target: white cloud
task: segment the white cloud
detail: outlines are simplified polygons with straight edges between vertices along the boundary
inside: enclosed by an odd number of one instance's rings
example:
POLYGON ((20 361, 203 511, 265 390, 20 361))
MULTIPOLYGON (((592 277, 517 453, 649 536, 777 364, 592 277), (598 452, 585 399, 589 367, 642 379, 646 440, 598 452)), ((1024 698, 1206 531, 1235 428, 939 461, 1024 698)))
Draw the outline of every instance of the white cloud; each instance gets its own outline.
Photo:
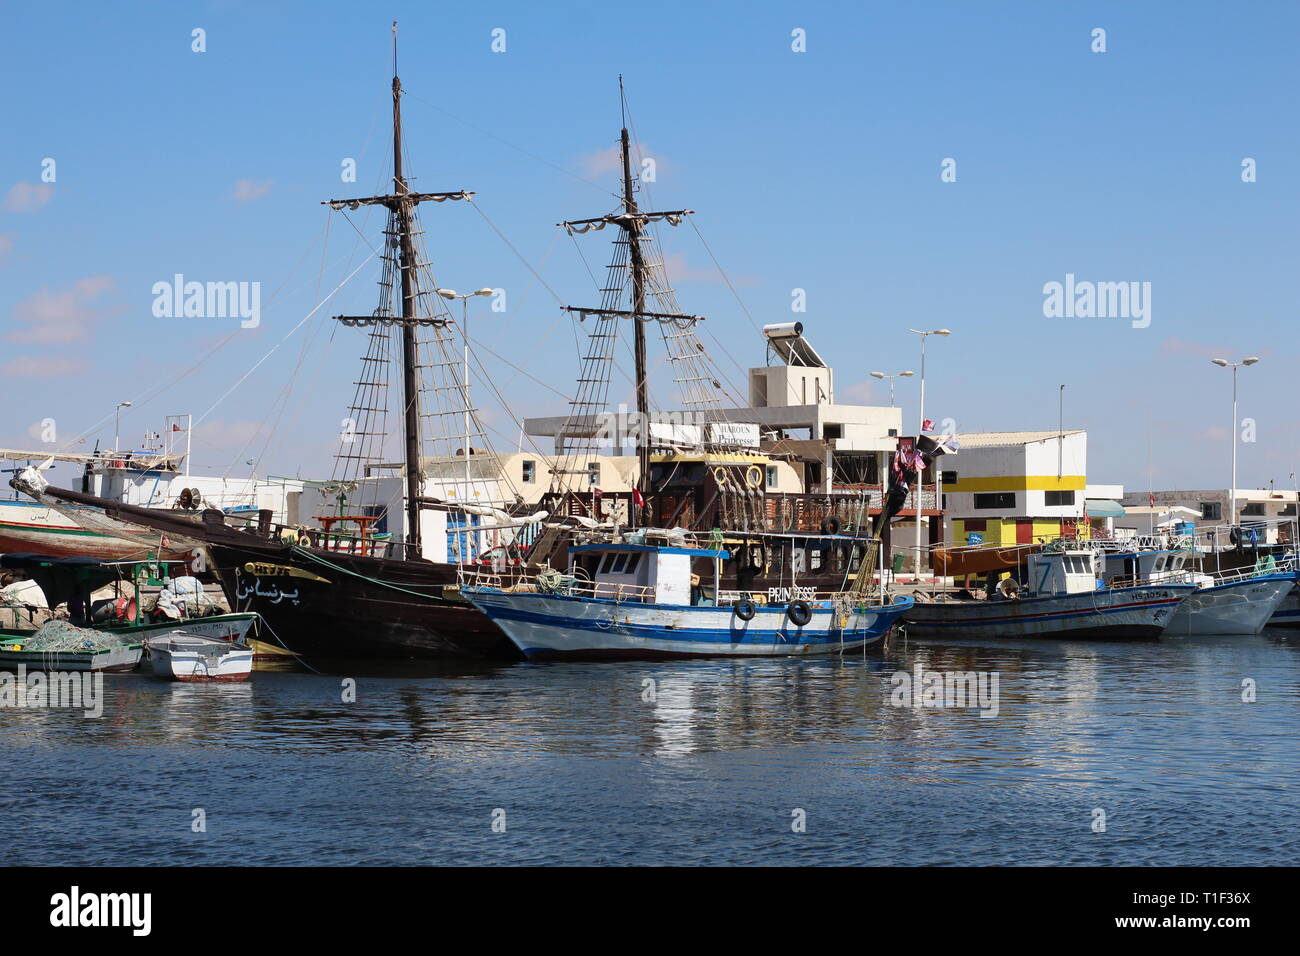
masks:
MULTIPOLYGON (((664 268, 670 283, 697 281, 724 284, 724 278, 717 269, 711 266, 701 269, 695 269, 689 263, 684 253, 672 253, 664 257, 664 268)), ((732 286, 738 287, 757 285, 757 279, 746 276, 731 276, 732 286)))
MULTIPOLYGON (((25 355, 15 357, 0 367, 0 378, 57 378, 75 376, 89 371, 90 366, 86 361, 76 358, 25 355)), ((38 431, 33 437, 39 437, 38 431)))
MULTIPOLYGON (((236 451, 263 433, 265 426, 263 422, 246 421, 232 422, 213 421, 204 423, 194 427, 194 442, 210 448, 236 451)), ((254 450, 250 448, 250 458, 254 450)))
POLYGON ((31 344, 64 344, 87 340, 93 333, 93 326, 105 316, 106 309, 95 301, 115 287, 112 277, 100 275, 80 279, 68 290, 42 290, 31 295, 13 307, 13 317, 20 327, 6 336, 9 341, 31 344))
MULTIPOLYGON (((622 168, 621 149, 620 145, 613 145, 578 157, 578 163, 587 177, 592 178, 612 172, 621 172, 622 168)), ((656 175, 661 175, 670 168, 666 160, 644 145, 638 147, 634 144, 632 150, 632 171, 635 176, 641 174, 641 159, 654 159, 656 175)))
POLYGON ((248 202, 262 198, 270 193, 273 184, 273 180, 259 181, 248 179, 240 179, 235 182, 232 198, 240 202, 248 202))
POLYGON ((49 184, 31 184, 24 182, 19 182, 9 189, 5 198, 5 207, 12 212, 30 212, 39 209, 52 199, 54 192, 53 186, 49 184))

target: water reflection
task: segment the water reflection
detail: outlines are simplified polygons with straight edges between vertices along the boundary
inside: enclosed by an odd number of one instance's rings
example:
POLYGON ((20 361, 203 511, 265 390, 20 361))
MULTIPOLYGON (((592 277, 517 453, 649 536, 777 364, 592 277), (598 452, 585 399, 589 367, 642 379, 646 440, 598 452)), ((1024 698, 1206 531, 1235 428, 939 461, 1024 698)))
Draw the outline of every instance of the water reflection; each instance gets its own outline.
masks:
POLYGON ((477 664, 365 667, 340 661, 331 673, 259 672, 245 684, 213 685, 167 683, 142 675, 108 675, 104 717, 88 721, 79 712, 0 710, 0 726, 10 741, 81 742, 133 747, 173 743, 303 754, 381 752, 434 759, 588 757, 678 758, 694 754, 780 748, 819 750, 879 778, 986 780, 1032 773, 1048 778, 1097 781, 1122 771, 1124 761, 1158 754, 1172 733, 1185 745, 1221 746, 1224 733, 1250 738, 1272 727, 1289 732, 1299 694, 1291 634, 1256 638, 1186 638, 1154 644, 980 642, 901 643, 873 656, 792 661, 742 660, 625 664, 477 664), (978 709, 891 707, 891 673, 919 666, 925 671, 996 672, 999 676, 998 715, 983 719, 978 709), (1259 684, 1261 704, 1243 706, 1239 687, 1247 676, 1259 684), (347 680, 355 682, 355 703, 344 700, 347 680))

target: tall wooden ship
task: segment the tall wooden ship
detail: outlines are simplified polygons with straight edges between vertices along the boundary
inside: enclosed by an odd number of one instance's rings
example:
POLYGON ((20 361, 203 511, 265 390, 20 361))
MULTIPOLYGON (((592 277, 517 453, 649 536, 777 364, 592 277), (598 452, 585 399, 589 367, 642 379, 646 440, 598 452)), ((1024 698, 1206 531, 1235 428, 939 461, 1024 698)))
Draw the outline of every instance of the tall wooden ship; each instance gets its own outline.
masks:
POLYGON ((701 551, 693 570, 722 587, 767 600, 787 600, 792 586, 832 592, 867 589, 861 574, 907 497, 924 454, 899 455, 886 488, 854 494, 768 495, 761 478, 770 459, 755 447, 735 444, 726 437, 734 424, 721 410, 724 388, 695 329, 702 319, 679 308, 651 230, 658 224, 677 225, 692 211, 645 212, 637 202, 629 131, 621 129, 622 195, 618 209, 604 216, 559 224, 575 234, 612 227, 618 231, 600 306, 568 308, 591 325, 552 486, 536 510, 503 494, 498 476, 476 474, 471 432, 477 421, 469 396, 468 370, 454 353, 454 319, 445 310, 422 247, 416 208, 427 202, 470 201, 470 192, 414 193, 408 188, 402 165, 401 81, 393 76, 393 191, 387 195, 328 201, 335 211, 379 205, 388 210, 379 305, 370 316, 336 316, 344 326, 366 328, 370 343, 350 411, 356 430, 339 451, 328 510, 316 528, 275 526, 265 512, 256 526, 234 527, 215 509, 192 515, 157 512, 50 486, 31 468, 10 483, 44 503, 101 508, 107 516, 164 534, 172 544, 205 549, 233 610, 259 612, 277 641, 303 657, 355 656, 409 658, 519 656, 511 641, 459 593, 465 567, 497 562, 565 568, 576 536, 590 543, 623 539, 630 530, 642 542, 667 537, 701 551), (607 406, 618 326, 632 327, 638 421, 636 486, 628 495, 604 494, 584 483, 604 437, 598 422, 607 406), (646 329, 660 330, 675 382, 700 431, 688 441, 657 437, 649 399, 646 329), (383 457, 385 388, 382 369, 401 368, 401 473, 383 457), (430 461, 463 465, 463 481, 431 494, 430 461), (491 555, 482 544, 485 532, 501 543, 491 555), (401 532, 390 535, 384 529, 390 518, 401 532))

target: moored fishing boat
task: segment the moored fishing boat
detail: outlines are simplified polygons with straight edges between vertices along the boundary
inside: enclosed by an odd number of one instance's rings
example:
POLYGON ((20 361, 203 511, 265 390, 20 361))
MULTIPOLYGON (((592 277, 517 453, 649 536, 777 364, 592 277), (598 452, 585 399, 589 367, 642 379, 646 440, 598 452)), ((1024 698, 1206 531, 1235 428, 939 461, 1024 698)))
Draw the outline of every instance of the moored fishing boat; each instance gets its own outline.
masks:
POLYGON ((0 632, 0 670, 15 670, 21 667, 28 671, 124 672, 135 670, 143 655, 143 644, 137 637, 78 627, 63 621, 50 621, 34 631, 17 634, 0 632))
POLYGON ((1087 548, 1065 549, 1029 554, 1026 559, 1026 583, 1022 585, 1009 578, 986 599, 960 598, 916 603, 905 618, 908 637, 991 636, 1017 638, 1103 639, 1154 639, 1168 627, 1178 606, 1196 589, 1194 584, 1135 585, 1111 588, 1099 580, 1100 560, 1098 553, 1087 548))
MULTIPOLYGON (((195 579, 162 577, 179 562, 157 561, 100 561, 84 557, 58 557, 30 554, 7 554, 0 556, 0 566, 6 573, 34 583, 43 592, 49 610, 65 605, 72 625, 119 636, 134 643, 184 628, 194 635, 230 642, 242 641, 260 618, 255 612, 219 613, 219 608, 198 602, 192 595, 195 579), (150 580, 163 585, 152 612, 144 607, 141 589, 150 580), (172 596, 172 587, 183 581, 192 582, 186 599, 172 596), (112 584, 115 596, 94 601, 91 594, 112 584)), ((18 620, 0 625, 0 641, 20 641, 38 632, 33 621, 24 627, 18 620)))
POLYGON ((1178 609, 1166 632, 1170 635, 1254 635, 1262 632, 1294 588, 1295 582, 1292 574, 1274 573, 1263 575, 1250 575, 1238 579, 1206 584, 1196 589, 1178 609))
POLYGON ((1192 584, 1197 587, 1177 609, 1166 630, 1166 635, 1252 635, 1260 633, 1273 617, 1294 588, 1295 574, 1288 561, 1279 566, 1273 559, 1261 567, 1234 571, 1189 570, 1185 562, 1194 553, 1184 549, 1155 549, 1141 550, 1103 550, 1103 578, 1107 583, 1144 584, 1192 584))
POLYGON ((726 551, 617 543, 574 546, 569 553, 578 560, 568 573, 543 573, 528 581, 487 583, 479 579, 462 587, 462 593, 503 630, 529 660, 580 659, 584 660, 713 657, 799 657, 856 651, 881 640, 912 605, 910 597, 889 605, 873 605, 859 592, 821 594, 794 587, 774 601, 758 601, 748 593, 719 591, 716 574, 712 588, 695 583, 691 570, 692 559, 726 560, 726 551), (582 569, 595 566, 594 575, 582 569))

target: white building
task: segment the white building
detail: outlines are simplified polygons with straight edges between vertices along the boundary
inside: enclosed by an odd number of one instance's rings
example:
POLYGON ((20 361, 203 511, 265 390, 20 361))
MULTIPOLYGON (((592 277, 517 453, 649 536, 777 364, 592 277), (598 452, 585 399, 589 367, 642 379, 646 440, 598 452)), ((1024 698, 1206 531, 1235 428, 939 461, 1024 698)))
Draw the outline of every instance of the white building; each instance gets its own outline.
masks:
POLYGON ((1087 477, 1087 432, 1075 429, 1062 431, 1025 431, 958 434, 959 453, 939 459, 944 508, 951 526, 946 540, 953 545, 1025 543, 1040 542, 1063 536, 1086 536, 1109 532, 1112 519, 1124 513, 1116 499, 1123 495, 1122 485, 1089 485, 1087 477))

